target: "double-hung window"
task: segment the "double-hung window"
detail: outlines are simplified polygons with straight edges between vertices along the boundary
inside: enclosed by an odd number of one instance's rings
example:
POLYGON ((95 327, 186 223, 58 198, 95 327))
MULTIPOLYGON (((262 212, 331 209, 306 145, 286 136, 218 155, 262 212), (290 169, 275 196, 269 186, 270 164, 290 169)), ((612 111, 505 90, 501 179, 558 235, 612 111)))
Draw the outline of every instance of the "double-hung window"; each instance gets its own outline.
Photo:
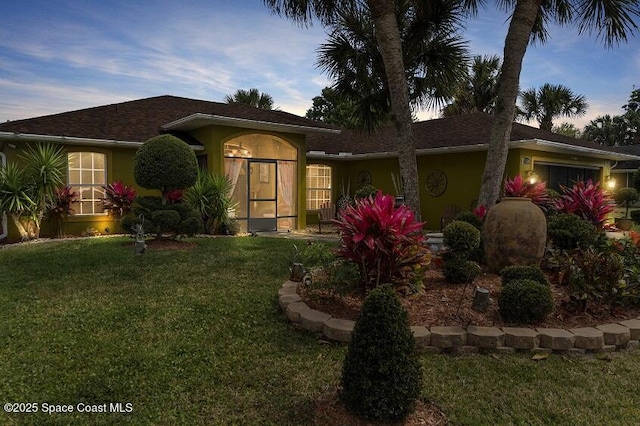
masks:
POLYGON ((330 166, 318 164, 311 164, 306 167, 307 206, 307 210, 318 210, 323 203, 327 202, 331 202, 332 169, 330 166))

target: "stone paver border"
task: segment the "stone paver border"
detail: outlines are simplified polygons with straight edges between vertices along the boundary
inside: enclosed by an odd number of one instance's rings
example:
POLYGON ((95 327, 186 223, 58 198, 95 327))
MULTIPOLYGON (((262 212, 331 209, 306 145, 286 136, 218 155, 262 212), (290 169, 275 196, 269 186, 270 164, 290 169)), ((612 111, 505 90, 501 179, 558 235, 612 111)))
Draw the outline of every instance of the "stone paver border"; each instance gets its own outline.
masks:
MULTIPOLYGON (((613 324, 606 324, 594 327, 585 327, 572 329, 512 327, 491 327, 469 326, 465 328, 456 326, 450 327, 437 326, 429 328, 422 326, 411 326, 418 350, 429 353, 453 352, 458 353, 474 353, 487 350, 502 353, 509 353, 517 351, 544 352, 556 352, 570 354, 603 353, 626 349, 635 349, 640 347, 640 317, 613 324)), ((298 282, 286 281, 278 292, 279 303, 288 318, 296 327, 321 334, 327 339, 340 342, 349 342, 355 321, 335 318, 328 314, 312 309, 304 303, 297 293, 298 282)))

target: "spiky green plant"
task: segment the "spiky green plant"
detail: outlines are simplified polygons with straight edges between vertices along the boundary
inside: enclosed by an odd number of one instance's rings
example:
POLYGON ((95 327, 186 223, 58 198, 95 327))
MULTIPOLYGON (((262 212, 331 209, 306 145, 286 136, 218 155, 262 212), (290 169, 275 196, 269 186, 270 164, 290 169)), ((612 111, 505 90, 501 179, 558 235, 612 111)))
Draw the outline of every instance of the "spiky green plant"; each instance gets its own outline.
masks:
POLYGON ((222 225, 229 221, 228 209, 232 207, 232 201, 231 196, 232 184, 228 177, 224 175, 219 175, 203 170, 199 170, 195 183, 184 192, 184 200, 201 215, 204 224, 206 233, 216 233, 220 232, 222 225))

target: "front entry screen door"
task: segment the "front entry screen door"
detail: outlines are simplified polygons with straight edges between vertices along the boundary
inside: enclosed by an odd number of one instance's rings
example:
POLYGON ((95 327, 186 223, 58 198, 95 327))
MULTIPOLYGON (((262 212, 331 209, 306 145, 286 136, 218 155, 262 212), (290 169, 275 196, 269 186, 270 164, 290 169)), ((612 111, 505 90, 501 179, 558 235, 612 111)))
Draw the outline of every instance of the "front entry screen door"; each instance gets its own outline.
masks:
POLYGON ((277 231, 277 163, 274 161, 269 161, 249 160, 249 208, 248 221, 249 231, 277 231))

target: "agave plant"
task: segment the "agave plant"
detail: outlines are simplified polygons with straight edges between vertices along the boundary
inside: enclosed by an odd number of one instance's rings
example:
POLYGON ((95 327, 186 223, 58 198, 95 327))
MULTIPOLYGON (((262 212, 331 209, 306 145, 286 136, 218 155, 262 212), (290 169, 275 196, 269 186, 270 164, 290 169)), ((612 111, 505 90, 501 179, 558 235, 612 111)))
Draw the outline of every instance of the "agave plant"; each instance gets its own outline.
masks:
POLYGON ((375 197, 363 198, 357 205, 347 207, 336 222, 341 235, 341 242, 338 252, 339 256, 355 263, 359 268, 363 286, 367 288, 373 288, 380 284, 389 283, 397 285, 406 284, 419 277, 420 269, 429 263, 428 250, 423 247, 422 222, 417 222, 412 211, 404 205, 394 208, 395 197, 378 192, 375 197))
POLYGON ((546 187, 546 182, 541 182, 531 183, 523 179, 521 175, 517 175, 513 179, 507 178, 504 184, 504 195, 508 197, 521 197, 530 198, 532 202, 545 211, 549 203, 549 198, 546 187))
POLYGON ((581 181, 576 182, 571 188, 562 186, 563 194, 558 197, 554 202, 555 207, 559 212, 576 214, 596 226, 602 228, 608 214, 612 212, 614 208, 614 204, 609 194, 602 189, 599 184, 588 180, 587 182, 581 181))
POLYGON ((134 188, 125 184, 121 181, 116 181, 105 186, 105 197, 103 201, 104 207, 109 213, 118 218, 121 218, 131 211, 132 204, 136 196, 136 192, 134 188))

